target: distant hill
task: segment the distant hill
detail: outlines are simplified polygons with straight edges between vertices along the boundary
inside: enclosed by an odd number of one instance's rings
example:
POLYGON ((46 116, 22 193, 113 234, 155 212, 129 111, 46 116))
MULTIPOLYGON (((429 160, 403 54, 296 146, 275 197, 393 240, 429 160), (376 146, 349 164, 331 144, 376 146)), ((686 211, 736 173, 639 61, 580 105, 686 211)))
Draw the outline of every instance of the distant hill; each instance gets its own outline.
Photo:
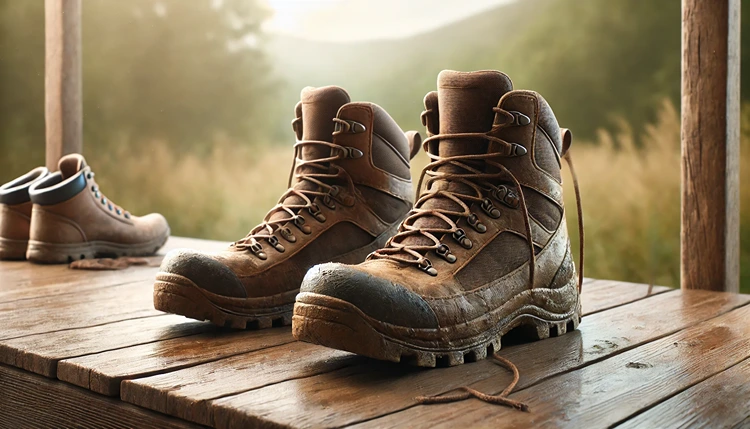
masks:
MULTIPOLYGON (((481 13, 431 32, 400 40, 348 43, 345 39, 338 43, 315 42, 279 36, 269 37, 266 49, 277 74, 284 83, 281 95, 290 112, 301 87, 337 84, 348 89, 354 100, 369 100, 382 105, 406 128, 420 129, 419 116, 423 96, 435 87, 437 73, 446 68, 458 70, 499 69, 509 74, 517 88, 532 89, 540 92, 551 103, 561 123, 571 128, 578 137, 592 138, 599 128, 617 129, 624 119, 637 130, 652 120, 664 97, 679 103, 680 77, 680 0, 522 0, 481 13)), ((743 22, 750 25, 750 15, 743 22)))

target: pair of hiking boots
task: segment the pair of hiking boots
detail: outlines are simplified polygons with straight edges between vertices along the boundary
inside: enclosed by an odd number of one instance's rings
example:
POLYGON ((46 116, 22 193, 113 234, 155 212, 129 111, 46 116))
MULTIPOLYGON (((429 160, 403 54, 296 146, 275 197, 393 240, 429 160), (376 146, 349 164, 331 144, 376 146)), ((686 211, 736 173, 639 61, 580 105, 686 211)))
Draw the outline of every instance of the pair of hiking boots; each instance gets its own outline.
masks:
POLYGON ((80 154, 70 154, 60 159, 57 172, 51 173, 46 167, 38 167, 6 184, 0 186, 0 260, 28 260, 39 263, 67 263, 104 256, 144 256, 154 254, 168 239, 170 231, 166 219, 157 213, 137 218, 108 200, 101 192, 94 178, 94 173, 80 154))
POLYGON ((422 116, 428 137, 424 141, 414 132, 405 133, 383 109, 372 103, 353 102, 340 87, 304 88, 293 125, 297 138, 290 187, 259 225, 225 251, 212 254, 183 249, 168 253, 155 282, 154 303, 157 309, 233 328, 262 328, 291 324, 295 338, 388 361, 406 360, 420 366, 453 365, 481 359, 499 349, 501 336, 519 326, 536 339, 575 330, 580 320, 580 285, 583 275, 576 275, 566 225, 560 169, 571 143, 571 132, 560 128, 548 103, 536 92, 513 90, 509 77, 497 71, 462 72, 444 71, 438 76, 438 91, 426 94, 422 116), (422 173, 416 202, 412 205, 409 161, 422 146, 431 160, 422 173))

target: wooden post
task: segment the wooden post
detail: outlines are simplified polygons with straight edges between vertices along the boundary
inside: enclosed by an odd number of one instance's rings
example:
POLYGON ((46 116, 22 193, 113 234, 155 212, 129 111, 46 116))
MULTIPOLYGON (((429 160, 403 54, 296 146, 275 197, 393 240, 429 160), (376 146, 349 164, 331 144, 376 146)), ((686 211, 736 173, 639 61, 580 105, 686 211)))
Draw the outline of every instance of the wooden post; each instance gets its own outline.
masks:
POLYGON ((46 133, 46 166, 52 170, 56 170, 58 161, 63 155, 76 152, 80 153, 82 149, 82 118, 81 37, 81 0, 45 0, 45 111, 46 133))
POLYGON ((682 7, 682 210, 681 239, 681 288, 686 289, 705 289, 739 292, 739 170, 740 0, 682 0, 682 7))

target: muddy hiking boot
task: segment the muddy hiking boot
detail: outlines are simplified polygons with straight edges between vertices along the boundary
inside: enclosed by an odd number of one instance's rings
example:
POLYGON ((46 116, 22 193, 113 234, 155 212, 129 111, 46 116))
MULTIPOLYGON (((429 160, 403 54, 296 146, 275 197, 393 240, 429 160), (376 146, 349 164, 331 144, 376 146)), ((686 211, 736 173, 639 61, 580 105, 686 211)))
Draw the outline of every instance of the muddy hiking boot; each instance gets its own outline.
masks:
POLYGON ((109 200, 102 194, 94 178, 94 173, 80 154, 71 154, 60 159, 58 166, 59 171, 33 183, 29 189, 30 198, 33 203, 27 257, 31 262, 48 263, 68 263, 78 260, 100 257, 145 256, 154 254, 165 244, 170 232, 167 222, 161 214, 151 214, 141 217, 134 216, 109 200))
POLYGON ((293 305, 303 277, 311 266, 325 262, 356 263, 363 262, 368 254, 383 246, 396 230, 413 205, 413 192, 408 161, 421 143, 419 135, 410 131, 407 135, 381 107, 370 103, 353 102, 342 88, 331 86, 319 88, 305 88, 295 109, 295 119, 292 124, 297 138, 289 188, 265 217, 263 222, 224 251, 212 254, 179 248, 167 255, 157 276, 154 291, 154 304, 156 309, 233 328, 262 328, 291 324, 293 305))
POLYGON ((394 238, 359 265, 330 263, 313 267, 305 278, 294 309, 293 334, 298 339, 397 363, 402 360, 421 366, 452 365, 483 359, 501 347, 501 337, 514 328, 537 340, 575 329, 580 321, 579 277, 574 266, 565 218, 560 164, 571 143, 570 131, 560 129, 551 108, 538 93, 513 89, 509 77, 495 70, 467 73, 444 71, 438 76, 438 91, 427 94, 422 117, 429 134, 423 146, 432 161, 423 171, 420 196, 394 238))
POLYGON ((46 177, 50 173, 46 167, 39 167, 5 184, 0 187, 0 260, 22 260, 26 258, 26 254, 31 223, 32 202, 29 193, 29 189, 32 184, 46 177))

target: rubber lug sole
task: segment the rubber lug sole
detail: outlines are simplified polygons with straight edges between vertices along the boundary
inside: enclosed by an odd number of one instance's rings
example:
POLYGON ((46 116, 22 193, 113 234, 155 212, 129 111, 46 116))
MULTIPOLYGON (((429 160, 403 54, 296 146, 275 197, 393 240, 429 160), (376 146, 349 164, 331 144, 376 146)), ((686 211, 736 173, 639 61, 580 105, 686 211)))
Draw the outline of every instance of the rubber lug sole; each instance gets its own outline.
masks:
POLYGON ((154 307, 158 310, 187 317, 195 320, 208 321, 218 326, 239 329, 261 329, 291 325, 293 303, 273 308, 263 309, 262 313, 248 314, 240 314, 222 309, 214 304, 201 292, 200 288, 185 277, 161 273, 157 275, 154 290, 154 307))
POLYGON ((160 248, 164 246, 169 236, 170 233, 149 242, 134 244, 127 244, 99 241, 65 244, 51 243, 29 240, 25 258, 32 262, 46 264, 56 264, 71 263, 76 260, 91 259, 103 257, 140 256, 150 256, 156 254, 160 248))
POLYGON ((395 362, 404 362, 421 367, 437 367, 454 366, 484 359, 501 349, 503 337, 512 330, 525 340, 539 340, 561 335, 576 329, 580 322, 580 302, 573 314, 563 320, 547 321, 533 315, 521 314, 500 328, 497 333, 489 338, 480 339, 471 347, 459 349, 430 349, 418 348, 387 336, 378 331, 365 319, 360 310, 350 303, 337 299, 309 293, 314 296, 315 304, 301 302, 300 296, 294 307, 292 330, 294 337, 299 340, 328 347, 351 352, 376 359, 395 362), (321 305, 328 298, 332 305, 321 305))

